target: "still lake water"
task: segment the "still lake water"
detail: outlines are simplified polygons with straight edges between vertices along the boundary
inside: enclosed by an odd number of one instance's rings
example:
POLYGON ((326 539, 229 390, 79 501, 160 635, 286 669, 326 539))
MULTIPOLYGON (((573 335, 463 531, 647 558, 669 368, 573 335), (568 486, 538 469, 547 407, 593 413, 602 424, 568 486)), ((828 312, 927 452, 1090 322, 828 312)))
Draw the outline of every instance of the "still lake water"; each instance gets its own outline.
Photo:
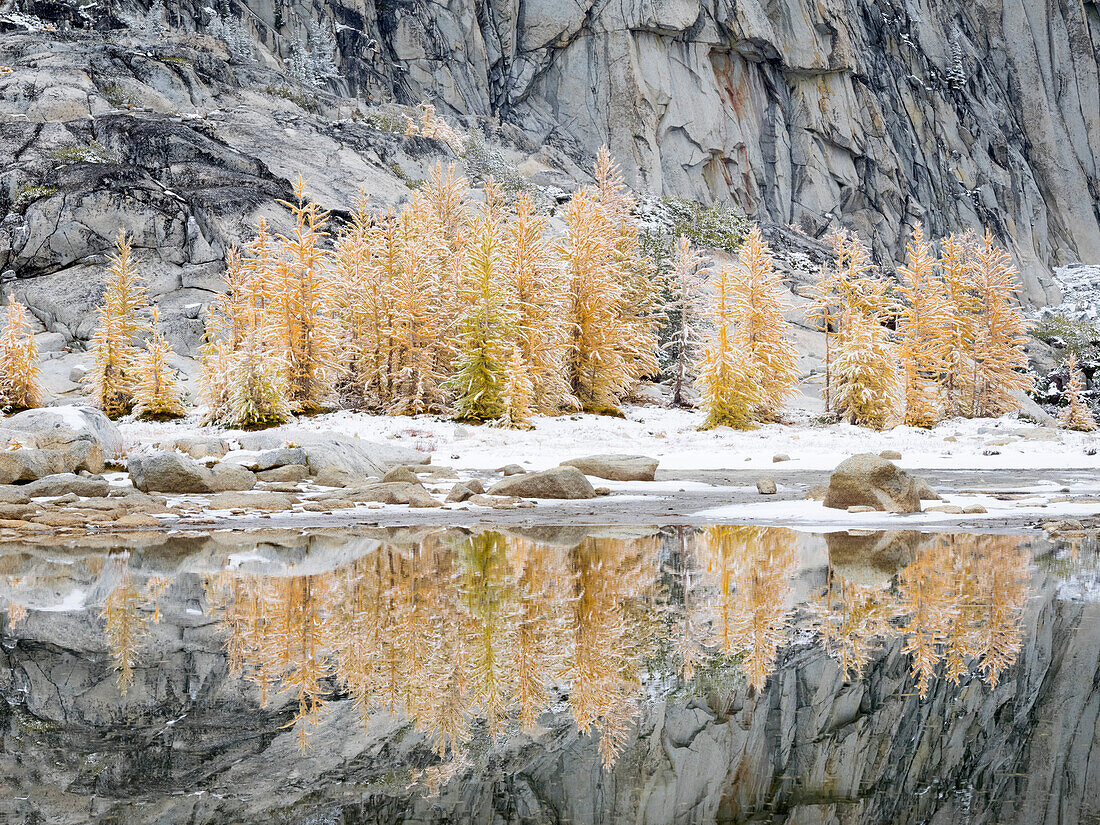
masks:
POLYGON ((6 604, 0 677, 0 822, 301 823, 456 822, 1100 823, 1100 644, 1097 547, 1089 542, 1053 544, 1038 536, 860 532, 813 535, 780 528, 717 526, 708 528, 543 528, 476 533, 455 529, 354 530, 148 537, 132 545, 0 548, 0 604, 6 604))

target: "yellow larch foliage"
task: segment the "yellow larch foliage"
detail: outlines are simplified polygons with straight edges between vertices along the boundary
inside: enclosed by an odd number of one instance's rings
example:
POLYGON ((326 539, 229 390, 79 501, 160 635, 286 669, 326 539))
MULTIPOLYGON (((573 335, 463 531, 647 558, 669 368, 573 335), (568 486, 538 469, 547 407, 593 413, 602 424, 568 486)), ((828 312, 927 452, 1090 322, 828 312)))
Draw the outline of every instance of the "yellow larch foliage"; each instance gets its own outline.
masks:
POLYGON ((334 312, 341 325, 344 371, 337 383, 341 398, 348 403, 362 405, 375 386, 379 373, 380 330, 385 326, 382 316, 384 309, 378 268, 375 264, 377 232, 365 193, 361 192, 353 204, 350 223, 337 239, 333 255, 333 292, 334 312))
POLYGON ((244 247, 244 255, 232 248, 227 254, 226 291, 218 296, 216 309, 208 314, 207 338, 202 349, 201 395, 207 406, 206 422, 248 428, 277 425, 292 418, 287 391, 285 364, 275 317, 275 253, 271 238, 261 218, 256 237, 244 247))
POLYGON ((660 304, 663 280, 641 253, 638 226, 632 214, 636 201, 625 183, 620 170, 605 145, 599 149, 594 167, 595 200, 602 207, 615 235, 615 251, 619 266, 621 291, 620 316, 628 331, 623 343, 624 352, 634 379, 657 374, 659 370, 658 354, 659 350, 658 332, 663 320, 660 304))
POLYGON ((458 351, 454 374, 446 384, 454 390, 454 417, 460 421, 481 422, 498 419, 504 414, 508 402, 506 387, 512 350, 509 344, 515 327, 514 301, 508 291, 511 253, 504 228, 495 207, 495 189, 491 185, 486 189, 490 199, 470 222, 463 275, 460 290, 465 309, 459 322, 456 347, 458 351))
POLYGON ((1085 376, 1079 367, 1076 355, 1071 353, 1065 364, 1069 377, 1069 381, 1063 393, 1063 397, 1067 406, 1060 416, 1060 424, 1064 429, 1088 432, 1094 431, 1097 426, 1096 419, 1082 398, 1081 394, 1085 388, 1085 376))
POLYGON ((567 373, 573 393, 584 411, 600 413, 617 413, 620 399, 637 377, 636 362, 631 356, 633 327, 623 319, 624 296, 622 263, 617 248, 617 233, 604 208, 584 189, 572 195, 565 211, 567 235, 560 249, 569 283, 571 302, 568 318, 572 329, 567 373))
POLYGON ((530 420, 535 403, 534 385, 530 375, 531 371, 518 345, 513 345, 506 367, 504 390, 503 395, 504 409, 502 420, 505 426, 515 429, 531 429, 533 425, 530 420))
POLYGON ((833 366, 835 386, 834 409, 851 423, 876 429, 882 429, 894 423, 901 412, 902 404, 902 377, 898 362, 897 348, 890 342, 887 331, 872 315, 850 308, 842 317, 843 333, 840 337, 833 366))
POLYGON ((286 371, 290 407, 297 412, 318 411, 331 399, 341 367, 341 342, 338 326, 333 316, 334 298, 329 254, 321 248, 328 216, 317 204, 306 199, 305 182, 300 176, 295 183, 296 203, 284 203, 294 214, 295 228, 291 236, 278 238, 280 250, 274 273, 273 306, 286 371))
POLYGON ((703 406, 707 414, 703 428, 723 426, 745 429, 755 426, 756 413, 767 400, 759 367, 749 351, 738 344, 734 321, 735 316, 733 276, 725 268, 712 277, 714 292, 703 315, 712 324, 712 331, 704 343, 702 357, 698 368, 703 406))
POLYGON ((147 632, 148 620, 143 611, 144 596, 134 584, 127 560, 116 558, 111 563, 117 570, 119 580, 105 599, 99 616, 103 620, 111 655, 117 672, 117 683, 121 693, 125 694, 134 682, 133 669, 137 662, 137 652, 147 632))
POLYGON ((897 318, 897 329, 904 376, 905 409, 902 422, 909 426, 930 427, 939 419, 941 405, 939 395, 947 368, 954 320, 952 309, 937 274, 937 262, 930 243, 925 240, 922 225, 917 222, 907 245, 907 264, 899 269, 901 292, 905 299, 897 318))
POLYGON ((442 386, 454 357, 452 330, 453 284, 459 275, 451 266, 452 253, 443 236, 431 202, 422 194, 414 195, 400 214, 398 221, 398 260, 388 287, 391 304, 390 327, 386 329, 390 393, 386 409, 388 413, 414 415, 443 409, 445 392, 442 386))
POLYGON ((678 322, 675 332, 664 347, 672 352, 673 366, 671 406, 685 406, 684 392, 690 382, 692 369, 697 359, 697 352, 701 339, 700 316, 704 285, 710 268, 704 267, 704 257, 692 247, 687 237, 681 235, 676 244, 671 274, 668 280, 670 299, 665 306, 666 315, 673 316, 678 322))
POLYGON ((12 298, 7 306, 5 323, 0 335, 0 406, 7 412, 33 408, 41 405, 43 396, 38 359, 38 351, 26 310, 23 304, 12 298))
POLYGON ((731 308, 735 332, 734 345, 749 354, 756 365, 764 400, 757 413, 760 418, 773 419, 780 413, 796 388, 800 375, 798 352, 791 338, 790 326, 783 316, 783 311, 789 307, 784 302, 782 281, 775 269, 771 253, 758 226, 753 226, 737 253, 738 263, 731 276, 731 308))
POLYGON ((972 232, 960 233, 941 238, 939 265, 950 321, 949 327, 944 331, 943 347, 946 355, 945 371, 942 377, 944 413, 951 416, 969 414, 974 391, 971 366, 977 334, 976 323, 978 305, 972 289, 972 260, 977 241, 972 232))
POLYGON ((136 343, 139 335, 148 329, 146 284, 132 260, 131 243, 121 229, 107 271, 107 280, 103 302, 97 310, 98 322, 89 347, 93 355, 93 365, 85 379, 88 392, 108 417, 116 418, 129 413, 133 405, 133 392, 137 378, 136 369, 140 360, 141 350, 136 343))
POLYGON ((577 407, 566 376, 569 339, 566 316, 569 305, 568 284, 561 264, 554 255, 554 246, 545 238, 546 218, 536 212, 529 193, 520 193, 514 204, 515 216, 507 225, 511 254, 510 288, 514 297, 516 314, 515 337, 532 384, 533 408, 546 414, 577 407))
POLYGON ((133 412, 140 418, 163 420, 181 417, 186 414, 182 389, 176 376, 176 372, 167 361, 173 354, 172 348, 157 328, 158 314, 154 307, 149 332, 146 339, 144 351, 141 355, 136 368, 137 376, 133 392, 133 412))
POLYGON ((742 655, 747 683, 755 690, 761 690, 775 665, 779 648, 783 644, 789 615, 786 602, 791 590, 793 575, 798 570, 797 538, 794 532, 786 529, 736 526, 719 526, 706 528, 701 545, 707 573, 716 592, 712 610, 711 642, 723 653, 736 653, 742 655))
POLYGON ((977 303, 972 381, 974 389, 970 414, 976 417, 994 416, 1019 408, 1012 391, 1026 391, 1032 387, 1032 378, 1023 372, 1029 366, 1025 349, 1026 333, 1030 326, 1015 296, 1021 288, 1016 270, 1006 252, 995 244, 991 233, 988 229, 974 251, 971 269, 973 289, 977 303))

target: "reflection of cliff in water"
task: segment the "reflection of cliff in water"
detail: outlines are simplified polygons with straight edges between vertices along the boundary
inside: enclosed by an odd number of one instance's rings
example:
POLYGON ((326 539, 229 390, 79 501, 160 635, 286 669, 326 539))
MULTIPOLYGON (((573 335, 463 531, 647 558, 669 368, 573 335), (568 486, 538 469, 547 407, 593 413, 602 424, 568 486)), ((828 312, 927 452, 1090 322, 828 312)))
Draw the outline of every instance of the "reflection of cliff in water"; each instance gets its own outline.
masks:
POLYGON ((316 821, 680 821, 917 822, 1044 821, 1045 811, 1091 811, 1098 805, 1086 761, 1095 719, 1093 685, 1100 648, 1092 608, 1055 599, 1056 579, 1032 574, 1035 599, 1028 600, 1027 550, 1016 537, 906 534, 830 537, 831 569, 821 541, 779 529, 722 527, 642 536, 436 532, 361 536, 351 555, 329 538, 298 547, 288 568, 278 541, 170 554, 147 548, 124 557, 69 559, 70 576, 85 575, 86 610, 46 613, 42 594, 61 580, 42 556, 6 559, 14 625, 6 630, 5 795, 18 822, 36 811, 59 821, 238 820, 323 817, 316 821))

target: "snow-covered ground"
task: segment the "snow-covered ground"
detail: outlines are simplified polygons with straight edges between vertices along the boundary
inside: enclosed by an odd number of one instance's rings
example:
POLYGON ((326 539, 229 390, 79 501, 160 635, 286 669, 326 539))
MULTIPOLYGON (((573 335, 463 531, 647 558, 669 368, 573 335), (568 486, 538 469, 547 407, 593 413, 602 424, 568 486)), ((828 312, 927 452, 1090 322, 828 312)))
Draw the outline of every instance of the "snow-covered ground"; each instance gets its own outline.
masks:
MULTIPOLYGON (((996 419, 950 420, 930 430, 903 427, 877 432, 845 424, 815 425, 805 415, 799 423, 765 425, 749 432, 729 429, 700 430, 702 413, 649 406, 626 407, 624 419, 590 415, 537 418, 535 429, 527 431, 468 425, 437 417, 391 417, 344 411, 310 417, 280 428, 290 442, 296 432, 329 430, 373 441, 396 443, 429 453, 433 464, 471 470, 492 470, 512 462, 533 470, 546 469, 567 459, 599 453, 643 454, 659 459, 662 471, 772 468, 774 455, 787 455, 790 459, 775 467, 784 470, 829 470, 854 453, 894 450, 902 454, 898 465, 910 469, 1093 469, 1100 470, 1100 438, 1095 434, 1069 432, 1020 421, 1011 415, 996 419)), ((234 433, 182 423, 131 423, 122 423, 123 434, 132 449, 193 432, 232 438, 234 433)))

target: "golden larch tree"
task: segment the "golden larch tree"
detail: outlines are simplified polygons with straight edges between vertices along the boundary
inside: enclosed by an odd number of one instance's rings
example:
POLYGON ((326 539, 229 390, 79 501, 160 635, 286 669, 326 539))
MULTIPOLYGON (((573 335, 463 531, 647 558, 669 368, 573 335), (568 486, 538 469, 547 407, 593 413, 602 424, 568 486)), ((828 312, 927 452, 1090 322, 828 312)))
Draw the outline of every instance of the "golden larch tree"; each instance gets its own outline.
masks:
POLYGON ((835 410, 852 423, 877 429, 883 429, 895 421, 902 408, 902 378, 898 362, 897 348, 890 342, 887 331, 873 316, 850 308, 843 316, 843 333, 840 338, 834 362, 835 410))
POLYGON ((1021 287, 1016 271, 1006 251, 996 245, 989 229, 974 250, 971 270, 973 289, 977 305, 972 373, 974 389, 970 414, 976 417, 996 416, 1019 407, 1013 393, 1032 388, 1032 377, 1024 372, 1029 364, 1024 348, 1030 323, 1026 319, 1016 297, 1021 287))
POLYGON ((968 413, 971 408, 974 389, 972 381, 973 373, 971 367, 977 334, 976 325, 978 306, 972 287, 972 259, 977 240, 971 231, 959 234, 952 234, 940 240, 940 255, 938 263, 943 285, 943 295, 950 317, 949 326, 943 330, 942 346, 946 357, 944 372, 941 379, 944 414, 954 416, 968 413))
POLYGON ((791 338, 790 326, 783 316, 783 311, 788 308, 784 301, 782 280, 776 271, 771 253, 758 226, 753 226, 737 253, 737 266, 731 274, 732 316, 735 332, 734 346, 748 353, 756 365, 764 400, 757 413, 760 418, 774 419, 795 392, 800 375, 797 350, 791 338))
POLYGON ((333 396, 336 381, 341 371, 341 342, 338 325, 333 317, 334 301, 329 254, 320 246, 327 237, 325 230, 328 215, 314 202, 306 198, 304 178, 299 177, 295 184, 295 203, 282 202, 294 213, 295 227, 292 236, 279 238, 280 254, 276 263, 273 301, 285 366, 290 405, 295 412, 310 412, 320 410, 333 396))
POLYGON ((158 314, 155 307, 152 312, 152 319, 145 343, 145 347, 136 366, 137 377, 133 392, 133 412, 140 418, 163 420, 185 416, 185 410, 183 393, 174 368, 168 362, 173 353, 172 348, 157 328, 158 314))
POLYGON ((515 334, 523 366, 527 370, 533 393, 533 408, 546 414, 577 407, 566 376, 570 334, 567 325, 569 302, 568 285, 562 265, 555 255, 553 244, 545 238, 546 218, 536 212, 530 195, 525 192, 517 196, 514 206, 515 216, 507 225, 510 250, 510 289, 513 293, 516 313, 515 334))
POLYGON ((490 201, 471 222, 461 291, 466 308, 459 324, 455 373, 448 383, 455 393, 453 405, 455 418, 463 421, 480 422, 498 419, 504 414, 507 401, 505 386, 509 370, 509 360, 514 354, 509 344, 515 323, 511 297, 507 291, 510 252, 501 223, 494 213, 493 202, 494 186, 487 189, 490 201))
POLYGON ((136 342, 139 336, 148 329, 148 302, 145 282, 133 262, 131 244, 124 231, 120 229, 107 270, 107 280, 103 302, 97 310, 98 322, 89 346, 93 356, 93 365, 85 378, 88 392, 108 417, 116 418, 132 411, 136 371, 142 352, 136 342))
POLYGON ((201 395, 207 406, 206 422, 235 427, 252 428, 277 425, 290 420, 292 413, 288 399, 285 365, 275 310, 275 249, 262 218, 256 236, 242 251, 232 249, 227 253, 226 290, 218 296, 216 306, 208 315, 207 336, 202 349, 201 395))
POLYGON ((8 412, 39 407, 43 398, 37 347, 26 309, 23 304, 12 298, 8 304, 4 326, 0 336, 0 407, 8 412))
POLYGON ((1068 372, 1069 380, 1063 394, 1066 406, 1059 419, 1062 427, 1071 430, 1090 432, 1096 429, 1096 419, 1082 398, 1082 393, 1085 388, 1085 379, 1083 371, 1079 367, 1076 355, 1072 353, 1066 361, 1065 366, 1068 372))
POLYGON ((941 406, 939 391, 943 384, 949 358, 954 316, 946 292, 937 276, 937 262, 930 243, 925 240, 922 225, 917 222, 907 245, 907 263, 898 270, 901 281, 901 290, 904 300, 897 319, 899 349, 904 375, 905 409, 902 422, 913 427, 930 427, 939 419, 941 406))
POLYGON ((712 331, 704 343, 698 371, 702 384, 703 405, 707 415, 703 427, 728 426, 745 430, 754 426, 757 412, 767 400, 758 364, 747 350, 738 344, 734 321, 735 315, 733 287, 734 278, 725 268, 711 278, 714 292, 705 311, 705 316, 712 326, 712 331))
POLYGON ((638 225, 632 214, 636 203, 607 147, 601 146, 593 168, 595 201, 601 206, 615 236, 615 254, 617 259, 621 292, 619 316, 627 331, 622 347, 635 379, 659 373, 659 329, 663 321, 660 304, 663 278, 652 268, 650 260, 641 254, 638 225))
POLYGON ((560 251, 568 277, 571 299, 568 319, 572 329, 568 375, 573 393, 584 411, 600 413, 617 413, 620 398, 636 380, 636 361, 630 357, 632 327, 623 320, 623 271, 617 249, 617 233, 604 208, 584 189, 572 195, 565 211, 567 235, 560 251))

